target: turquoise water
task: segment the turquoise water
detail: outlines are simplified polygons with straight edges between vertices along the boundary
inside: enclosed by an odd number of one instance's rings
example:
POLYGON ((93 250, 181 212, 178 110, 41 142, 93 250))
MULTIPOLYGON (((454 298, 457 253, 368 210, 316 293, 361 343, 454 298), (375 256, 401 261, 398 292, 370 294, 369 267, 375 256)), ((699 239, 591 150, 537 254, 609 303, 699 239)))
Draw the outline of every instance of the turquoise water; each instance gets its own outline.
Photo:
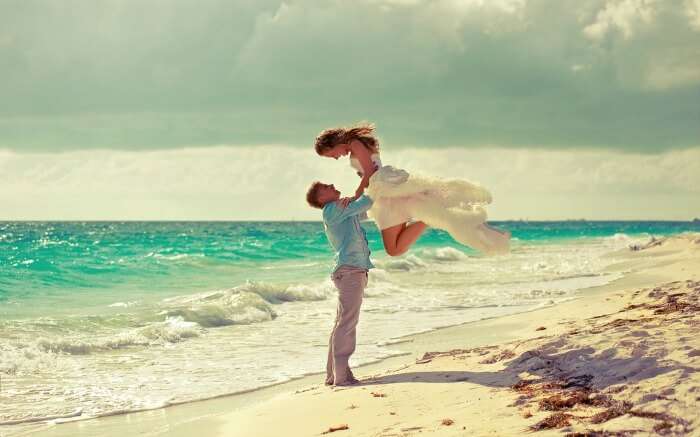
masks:
MULTIPOLYGON (((121 295, 145 297, 175 295, 184 290, 194 291, 214 287, 228 287, 245 280, 290 280, 324 275, 329 267, 332 254, 320 224, 312 222, 76 222, 0 222, 0 301, 5 303, 0 309, 0 315, 7 317, 33 311, 23 307, 23 302, 46 299, 59 305, 82 305, 101 302, 108 290, 120 290, 121 295), (79 301, 70 298, 73 294, 81 296, 79 301), (309 264, 299 269, 298 263, 309 264), (8 300, 17 306, 7 306, 8 300)), ((601 222, 567 221, 563 222, 503 222, 494 224, 510 230, 520 244, 540 244, 572 239, 612 236, 616 234, 637 235, 643 234, 664 235, 700 229, 697 222, 601 222)), ((420 240, 417 247, 456 247, 468 254, 475 253, 456 243, 445 232, 430 230, 420 240)), ((381 256, 382 249, 381 238, 374 225, 365 223, 371 250, 381 256)))
MULTIPOLYGON (((0 375, 3 381, 0 423, 45 415, 68 415, 80 410, 83 418, 118 411, 160 407, 171 403, 237 392, 323 370, 328 335, 335 313, 335 291, 327 276, 334 262, 320 222, 0 222, 0 375)), ((400 336, 487 317, 495 317, 572 299, 581 288, 605 283, 616 278, 604 269, 616 259, 600 255, 660 236, 689 231, 700 232, 700 222, 520 222, 493 222, 494 226, 510 230, 514 238, 512 255, 487 259, 458 244, 443 232, 429 230, 405 257, 389 258, 384 255, 380 236, 372 223, 365 224, 375 264, 363 307, 358 348, 352 360, 355 365, 395 355, 390 345, 400 336)))

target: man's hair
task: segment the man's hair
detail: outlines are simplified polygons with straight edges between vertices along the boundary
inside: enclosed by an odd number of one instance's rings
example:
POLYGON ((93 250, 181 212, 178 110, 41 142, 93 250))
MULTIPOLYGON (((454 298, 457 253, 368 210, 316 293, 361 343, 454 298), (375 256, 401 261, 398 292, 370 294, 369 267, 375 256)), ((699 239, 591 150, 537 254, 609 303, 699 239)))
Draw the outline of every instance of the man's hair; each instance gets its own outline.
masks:
POLYGON ((322 187, 322 183, 317 181, 312 183, 306 194, 306 199, 309 205, 315 208, 322 209, 323 205, 319 202, 318 197, 318 190, 322 187))

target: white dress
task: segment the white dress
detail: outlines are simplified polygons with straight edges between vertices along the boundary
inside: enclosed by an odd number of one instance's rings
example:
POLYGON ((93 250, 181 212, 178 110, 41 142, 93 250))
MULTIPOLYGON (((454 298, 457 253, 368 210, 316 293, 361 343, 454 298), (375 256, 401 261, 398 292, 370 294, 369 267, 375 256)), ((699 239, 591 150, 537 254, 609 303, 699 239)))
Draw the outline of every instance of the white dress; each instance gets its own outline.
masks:
MULTIPOLYGON (((389 165, 383 166, 378 154, 374 154, 370 157, 378 169, 370 178, 366 193, 374 202, 368 214, 376 223, 380 231, 410 221, 422 221, 429 226, 447 231, 456 241, 489 255, 509 253, 510 234, 499 232, 485 225, 487 215, 483 205, 491 203, 492 199, 490 192, 477 184, 461 179, 442 179, 410 174, 406 171, 389 165)), ((350 157, 351 166, 362 176, 364 172, 358 159, 350 157)))

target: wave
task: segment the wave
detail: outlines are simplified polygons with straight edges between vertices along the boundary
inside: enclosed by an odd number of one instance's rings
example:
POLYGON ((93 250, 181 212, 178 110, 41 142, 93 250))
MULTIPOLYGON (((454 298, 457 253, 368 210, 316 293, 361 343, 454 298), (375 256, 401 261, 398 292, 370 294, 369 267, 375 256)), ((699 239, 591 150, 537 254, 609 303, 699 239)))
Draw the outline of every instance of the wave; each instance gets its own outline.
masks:
POLYGON ((327 299, 332 293, 334 289, 333 284, 328 280, 320 284, 311 285, 303 284, 284 286, 262 282, 248 281, 244 284, 231 289, 232 292, 248 292, 257 294, 270 303, 275 303, 297 301, 317 301, 327 299))
POLYGON ((168 317, 165 321, 157 323, 153 323, 136 330, 136 335, 149 340, 149 344, 156 342, 160 343, 164 342, 171 343, 176 343, 188 338, 199 337, 204 331, 200 324, 190 321, 186 321, 179 317, 168 317))
POLYGON ((39 338, 36 342, 37 349, 43 352, 55 353, 56 354, 64 353, 72 355, 87 355, 94 352, 118 349, 130 346, 139 345, 146 345, 150 342, 146 340, 141 340, 136 336, 132 336, 129 334, 122 334, 113 338, 101 340, 90 341, 86 341, 78 339, 63 339, 39 338))
POLYGON ((654 236, 648 233, 643 233, 632 236, 624 233, 615 233, 614 235, 605 237, 602 238, 603 242, 613 248, 619 249, 620 248, 631 248, 634 246, 642 245, 650 242, 654 240, 654 236))
POLYGON ((261 282, 248 281, 244 284, 227 290, 219 290, 166 299, 163 305, 163 314, 171 317, 178 316, 187 321, 195 322, 204 327, 215 327, 238 324, 248 324, 273 320, 278 316, 272 305, 288 302, 301 301, 317 301, 327 299, 334 290, 330 280, 320 284, 310 285, 303 284, 283 286, 261 282))
POLYGON ((433 249, 429 249, 422 252, 422 254, 425 258, 443 262, 450 262, 463 261, 469 259, 469 256, 463 252, 455 248, 447 246, 433 249))
POLYGON ((442 264, 447 263, 457 263, 470 260, 469 256, 463 252, 453 247, 446 246, 444 247, 432 248, 419 251, 418 254, 410 254, 403 257, 393 258, 389 257, 376 260, 375 265, 380 268, 389 271, 411 271, 428 269, 432 265, 436 263, 442 264))
POLYGON ((42 371, 53 371, 66 365, 56 354, 47 352, 42 350, 35 344, 26 345, 19 343, 18 344, 6 345, 0 344, 0 374, 15 375, 23 373, 30 374, 42 371))
POLYGON ((398 258, 386 258, 375 261, 375 265, 380 268, 387 271, 410 271, 424 269, 429 265, 417 255, 410 254, 404 257, 398 258))
POLYGON ((17 342, 9 344, 0 344, 0 373, 10 374, 27 373, 56 369, 65 364, 60 357, 64 355, 87 355, 97 352, 111 351, 136 346, 149 346, 180 342, 186 339, 200 336, 205 330, 196 323, 189 322, 177 317, 168 317, 165 321, 150 323, 144 326, 101 338, 69 338, 41 337, 31 342, 17 342))
MULTIPOLYGON (((141 307, 137 312, 120 314, 113 316, 86 316, 55 319, 39 319, 20 321, 9 321, 0 329, 15 333, 16 342, 0 344, 0 373, 15 373, 22 369, 30 371, 56 367, 55 355, 85 355, 138 346, 144 347, 179 342, 204 335, 206 328, 263 322, 276 319, 277 313, 272 306, 286 302, 326 300, 334 291, 331 281, 314 284, 277 285, 263 282, 250 282, 225 290, 218 290, 168 298, 153 306, 141 307), (22 331, 25 335, 17 336, 22 331)), ((137 305, 137 301, 114 302, 108 307, 128 309, 137 305)))
POLYGON ((204 254, 183 254, 167 255, 156 253, 152 255, 152 256, 157 259, 161 259, 171 261, 175 261, 190 258, 201 258, 205 256, 204 254))
POLYGON ((109 305, 107 306, 110 307, 116 307, 127 308, 135 305, 139 302, 135 301, 129 301, 125 302, 116 302, 109 305))
POLYGON ((19 419, 15 419, 3 421, 0 421, 0 426, 5 426, 41 422, 56 421, 74 418, 81 416, 83 411, 81 407, 75 411, 62 414, 58 414, 45 416, 40 416, 26 417, 19 419))
POLYGON ((162 314, 172 317, 180 317, 185 320, 196 323, 204 327, 217 327, 238 324, 247 324, 272 320, 278 316, 269 303, 256 293, 232 290, 225 290, 169 299, 169 308, 163 310, 162 314))
POLYGON ((168 343, 176 343, 188 338, 199 337, 203 332, 202 327, 196 323, 183 320, 181 317, 167 317, 165 321, 150 323, 145 326, 117 334, 113 337, 86 341, 78 339, 55 339, 39 338, 36 342, 38 349, 45 352, 66 353, 73 355, 85 355, 94 352, 120 349, 132 346, 144 346, 168 343))

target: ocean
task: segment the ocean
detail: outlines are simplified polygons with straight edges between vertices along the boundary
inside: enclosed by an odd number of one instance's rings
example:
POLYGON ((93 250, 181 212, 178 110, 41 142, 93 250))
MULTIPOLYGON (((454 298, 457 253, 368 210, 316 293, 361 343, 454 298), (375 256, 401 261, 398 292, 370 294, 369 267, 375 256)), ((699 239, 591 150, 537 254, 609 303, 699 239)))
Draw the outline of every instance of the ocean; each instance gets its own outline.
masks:
MULTIPOLYGON (((328 339, 336 311, 335 290, 329 278, 333 255, 320 222, 0 222, 0 430, 15 430, 32 421, 48 417, 89 417, 168 406, 172 404, 245 391, 324 371, 328 339)), ((605 269, 617 260, 606 254, 661 236, 700 230, 700 222, 597 222, 581 221, 542 222, 493 222, 494 226, 510 230, 514 236, 511 255, 487 258, 455 242, 445 232, 429 230, 406 255, 394 259, 384 254, 379 233, 371 222, 364 223, 376 268, 371 272, 358 331, 358 347, 350 364, 356 366, 399 354, 395 346, 403 336, 476 320, 521 312, 575 298, 587 287, 602 285, 621 276, 605 269)))

